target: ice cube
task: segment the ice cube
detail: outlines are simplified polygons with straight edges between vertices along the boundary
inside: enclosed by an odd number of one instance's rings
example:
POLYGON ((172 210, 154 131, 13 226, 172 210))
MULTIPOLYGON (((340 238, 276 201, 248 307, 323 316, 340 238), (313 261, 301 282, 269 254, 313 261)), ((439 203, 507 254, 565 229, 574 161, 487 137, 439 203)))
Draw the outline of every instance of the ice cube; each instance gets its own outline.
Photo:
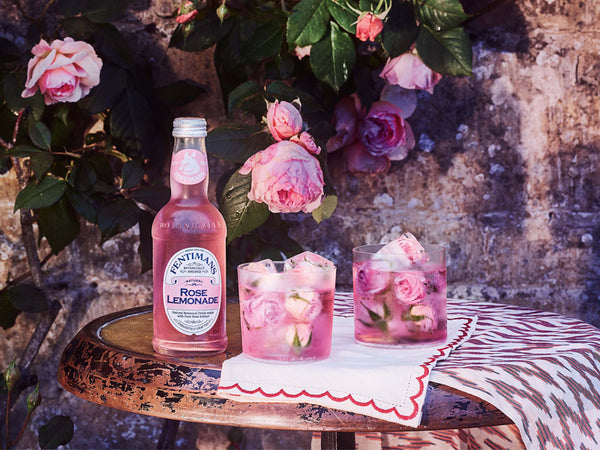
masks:
POLYGON ((285 310, 297 321, 302 322, 310 322, 317 317, 321 310, 321 301, 317 292, 310 290, 304 291, 292 291, 287 294, 284 305, 285 310))
POLYGON ((307 251, 306 251, 287 259, 284 263, 284 271, 293 272, 311 271, 318 270, 327 271, 334 267, 334 263, 317 254, 307 251))
POLYGON ((423 331, 430 331, 436 327, 437 323, 433 309, 429 306, 425 305, 413 305, 410 309, 410 318, 413 322, 416 327, 423 331))
MULTIPOLYGON (((390 255, 406 257, 411 264, 428 262, 429 258, 424 248, 418 241, 415 236, 410 233, 405 233, 398 238, 390 242, 381 248, 377 253, 381 255, 390 255)), ((404 261, 400 260, 401 265, 404 261)))
POLYGON ((254 272, 265 273, 273 273, 278 272, 272 260, 270 259, 266 259, 256 262, 252 262, 247 265, 246 270, 254 272))

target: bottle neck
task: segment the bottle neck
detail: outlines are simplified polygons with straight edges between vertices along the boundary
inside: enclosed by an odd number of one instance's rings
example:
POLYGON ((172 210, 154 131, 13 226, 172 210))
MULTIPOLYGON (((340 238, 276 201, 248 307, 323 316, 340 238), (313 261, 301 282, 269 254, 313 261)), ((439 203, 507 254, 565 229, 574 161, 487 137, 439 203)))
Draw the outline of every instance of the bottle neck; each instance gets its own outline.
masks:
POLYGON ((205 138, 201 137, 175 137, 171 163, 170 177, 171 195, 171 199, 179 199, 183 200, 194 199, 199 199, 208 201, 208 167, 205 142, 205 138))

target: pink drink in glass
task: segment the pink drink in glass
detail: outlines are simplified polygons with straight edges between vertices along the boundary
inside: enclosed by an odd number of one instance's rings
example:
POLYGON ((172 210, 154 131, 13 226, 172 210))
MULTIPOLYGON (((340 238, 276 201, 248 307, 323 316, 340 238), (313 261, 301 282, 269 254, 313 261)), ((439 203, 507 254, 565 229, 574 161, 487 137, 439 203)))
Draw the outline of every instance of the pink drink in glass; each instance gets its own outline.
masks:
POLYGON ((445 247, 423 244, 428 256, 422 262, 410 262, 405 255, 383 255, 377 253, 384 245, 365 245, 353 249, 353 276, 355 339, 358 343, 380 347, 410 346, 427 345, 443 342, 447 337, 446 294, 447 289, 446 276, 445 247))
POLYGON ((269 262, 273 268, 274 272, 263 272, 258 263, 248 263, 238 266, 239 294, 242 342, 243 353, 252 358, 272 362, 298 362, 324 360, 330 355, 331 345, 336 267, 332 266, 325 270, 321 269, 298 271, 283 271, 284 262, 269 262))
POLYGON ((177 129, 170 175, 171 198, 155 217, 152 228, 153 246, 153 347, 157 353, 175 356, 193 356, 199 354, 208 355, 222 352, 227 348, 226 317, 225 250, 226 224, 218 209, 210 203, 207 193, 209 179, 204 138, 205 128, 199 137, 184 129, 177 129), (192 136, 180 136, 187 133, 192 136))

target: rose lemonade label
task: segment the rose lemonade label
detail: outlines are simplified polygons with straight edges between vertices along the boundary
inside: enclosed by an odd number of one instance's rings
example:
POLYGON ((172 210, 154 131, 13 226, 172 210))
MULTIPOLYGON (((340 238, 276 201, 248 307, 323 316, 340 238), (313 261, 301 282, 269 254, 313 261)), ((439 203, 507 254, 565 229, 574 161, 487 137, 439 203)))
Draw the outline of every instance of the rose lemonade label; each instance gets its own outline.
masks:
POLYGON ((189 247, 174 254, 170 259, 165 270, 163 285, 163 302, 166 315, 169 321, 176 330, 186 335, 199 335, 208 332, 218 319, 221 302, 221 269, 214 254, 206 249, 195 247, 189 247))
POLYGON ((205 179, 208 173, 208 164, 206 154, 201 151, 190 149, 184 149, 174 154, 171 165, 171 173, 173 178, 178 182, 185 185, 190 185, 199 183, 205 179))

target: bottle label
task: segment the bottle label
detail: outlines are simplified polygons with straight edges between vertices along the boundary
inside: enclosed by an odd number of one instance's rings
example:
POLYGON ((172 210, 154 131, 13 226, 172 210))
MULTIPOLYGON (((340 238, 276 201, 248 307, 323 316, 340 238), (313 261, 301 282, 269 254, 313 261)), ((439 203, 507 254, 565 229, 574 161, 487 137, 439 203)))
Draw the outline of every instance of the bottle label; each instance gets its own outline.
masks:
POLYGON ((208 173, 208 161, 205 153, 201 151, 192 149, 184 149, 174 154, 172 158, 171 169, 171 173, 174 179, 181 184, 188 185, 196 184, 204 180, 208 173))
POLYGON ((169 321, 176 330, 186 335, 199 335, 208 332, 218 319, 221 303, 221 269, 214 254, 206 249, 197 247, 190 247, 179 251, 172 256, 166 266, 163 283, 163 302, 166 315, 169 321))

